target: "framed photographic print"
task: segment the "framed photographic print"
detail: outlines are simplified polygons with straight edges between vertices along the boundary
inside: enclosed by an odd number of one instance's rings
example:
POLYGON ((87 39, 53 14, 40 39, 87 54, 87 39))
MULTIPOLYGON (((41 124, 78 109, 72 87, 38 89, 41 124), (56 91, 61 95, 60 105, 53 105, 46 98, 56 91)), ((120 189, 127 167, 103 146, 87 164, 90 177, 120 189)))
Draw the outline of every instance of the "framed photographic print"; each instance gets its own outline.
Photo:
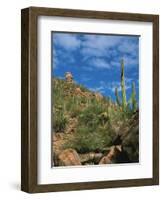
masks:
POLYGON ((22 84, 21 92, 22 96, 21 151, 21 187, 23 191, 31 193, 74 190, 137 186, 158 185, 159 181, 159 19, 159 15, 76 10, 49 8, 30 7, 22 10, 21 14, 22 24, 22 57, 22 84))

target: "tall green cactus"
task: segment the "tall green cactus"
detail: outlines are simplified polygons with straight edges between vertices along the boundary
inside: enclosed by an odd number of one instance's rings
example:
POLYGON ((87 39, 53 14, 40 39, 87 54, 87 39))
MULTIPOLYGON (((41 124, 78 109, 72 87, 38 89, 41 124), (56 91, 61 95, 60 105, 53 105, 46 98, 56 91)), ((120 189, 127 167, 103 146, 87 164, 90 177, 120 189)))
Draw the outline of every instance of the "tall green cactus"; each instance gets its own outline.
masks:
POLYGON ((125 82, 124 67, 124 61, 122 58, 121 63, 121 83, 122 97, 122 106, 123 110, 125 110, 127 105, 126 96, 125 82))
POLYGON ((121 101, 118 93, 118 89, 116 87, 115 90, 116 101, 119 106, 122 106, 123 111, 127 110, 125 109, 131 109, 131 107, 133 112, 136 111, 137 107, 136 92, 135 88, 135 84, 133 81, 132 86, 132 92, 130 97, 128 101, 127 102, 126 96, 125 81, 124 66, 124 61, 122 58, 121 63, 121 87, 122 97, 122 101, 121 101))

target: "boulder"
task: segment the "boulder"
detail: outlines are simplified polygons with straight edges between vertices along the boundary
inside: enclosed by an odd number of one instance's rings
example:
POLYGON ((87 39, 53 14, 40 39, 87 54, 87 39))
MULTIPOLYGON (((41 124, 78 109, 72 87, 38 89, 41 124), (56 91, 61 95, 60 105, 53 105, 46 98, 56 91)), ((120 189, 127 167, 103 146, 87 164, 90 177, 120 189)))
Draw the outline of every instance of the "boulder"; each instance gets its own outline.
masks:
POLYGON ((76 88, 75 89, 75 94, 78 95, 83 95, 83 93, 79 87, 78 87, 76 88))
POLYGON ((118 157, 120 153, 121 155, 121 146, 119 145, 115 146, 110 147, 110 149, 109 153, 100 160, 99 164, 111 164, 115 162, 117 155, 118 157))
POLYGON ((82 165, 83 164, 87 163, 88 164, 93 163, 94 164, 98 164, 103 155, 102 153, 98 153, 90 152, 91 153, 79 154, 82 165))
POLYGON ((58 162, 58 166, 68 166, 77 165, 81 165, 80 158, 77 152, 73 149, 65 149, 67 150, 63 150, 58 156, 58 160, 57 158, 58 162))

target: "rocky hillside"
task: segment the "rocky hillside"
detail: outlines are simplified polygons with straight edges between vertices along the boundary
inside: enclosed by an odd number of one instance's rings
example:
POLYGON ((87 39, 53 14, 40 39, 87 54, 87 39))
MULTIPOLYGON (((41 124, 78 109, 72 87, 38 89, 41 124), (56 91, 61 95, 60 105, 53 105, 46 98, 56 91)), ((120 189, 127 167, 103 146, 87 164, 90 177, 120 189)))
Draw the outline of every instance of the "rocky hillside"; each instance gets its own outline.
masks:
POLYGON ((86 88, 73 82, 73 77, 69 73, 64 80, 53 78, 52 83, 53 92, 52 93, 53 117, 52 121, 53 131, 53 161, 54 166, 84 165, 110 164, 113 163, 122 163, 139 162, 139 113, 138 109, 134 109, 130 106, 123 107, 126 104, 121 104, 120 101, 119 96, 117 96, 117 102, 113 102, 108 98, 101 95, 101 94, 90 91, 86 88))

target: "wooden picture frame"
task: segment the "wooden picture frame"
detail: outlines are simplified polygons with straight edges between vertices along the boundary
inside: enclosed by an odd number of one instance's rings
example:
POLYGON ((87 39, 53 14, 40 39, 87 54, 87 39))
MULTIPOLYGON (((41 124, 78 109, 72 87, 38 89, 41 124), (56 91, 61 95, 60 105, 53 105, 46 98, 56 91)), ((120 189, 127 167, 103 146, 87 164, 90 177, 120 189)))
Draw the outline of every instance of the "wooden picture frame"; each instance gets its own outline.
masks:
POLYGON ((110 12, 75 10, 52 8, 29 7, 29 8, 22 9, 21 14, 21 86, 21 190, 29 193, 62 191, 90 189, 97 189, 121 187, 139 186, 158 185, 159 183, 159 15, 143 14, 136 14, 126 13, 110 12), (78 18, 93 19, 134 21, 143 22, 151 22, 153 25, 153 151, 153 174, 152 178, 133 179, 123 180, 102 181, 90 182, 84 182, 68 183, 39 185, 37 182, 38 173, 37 168, 37 141, 38 137, 37 128, 37 119, 38 115, 37 104, 37 87, 38 89, 37 80, 37 73, 38 69, 37 62, 37 20, 39 16, 57 16, 78 18))

